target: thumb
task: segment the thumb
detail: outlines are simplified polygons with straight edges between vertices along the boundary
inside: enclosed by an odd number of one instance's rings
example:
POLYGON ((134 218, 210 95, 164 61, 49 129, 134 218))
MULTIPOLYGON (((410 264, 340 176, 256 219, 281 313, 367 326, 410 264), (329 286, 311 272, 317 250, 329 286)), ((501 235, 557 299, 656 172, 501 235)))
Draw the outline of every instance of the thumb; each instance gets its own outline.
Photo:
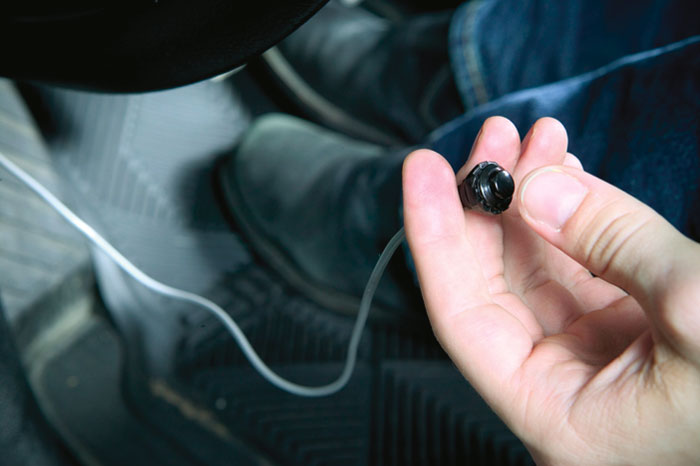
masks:
MULTIPOLYGON (((693 341, 700 330, 700 246, 684 236, 652 209, 619 189, 577 168, 562 166, 547 166, 531 172, 523 181, 519 189, 518 200, 521 215, 533 230, 599 277, 626 290, 642 305, 651 321, 675 345, 699 346, 693 341)), ((700 348, 693 348, 693 353, 697 355, 700 348)))

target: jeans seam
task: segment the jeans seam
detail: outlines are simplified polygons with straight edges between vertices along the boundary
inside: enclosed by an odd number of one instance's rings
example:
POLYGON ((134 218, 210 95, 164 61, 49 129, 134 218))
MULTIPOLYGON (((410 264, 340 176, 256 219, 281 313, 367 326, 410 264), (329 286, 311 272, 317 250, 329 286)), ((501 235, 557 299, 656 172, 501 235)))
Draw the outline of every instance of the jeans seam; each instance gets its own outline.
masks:
POLYGON ((463 6, 456 14, 451 33, 452 58, 455 71, 457 85, 465 104, 465 108, 469 109, 489 101, 489 93, 486 86, 480 57, 476 44, 476 30, 475 26, 478 12, 488 2, 474 0, 463 6))

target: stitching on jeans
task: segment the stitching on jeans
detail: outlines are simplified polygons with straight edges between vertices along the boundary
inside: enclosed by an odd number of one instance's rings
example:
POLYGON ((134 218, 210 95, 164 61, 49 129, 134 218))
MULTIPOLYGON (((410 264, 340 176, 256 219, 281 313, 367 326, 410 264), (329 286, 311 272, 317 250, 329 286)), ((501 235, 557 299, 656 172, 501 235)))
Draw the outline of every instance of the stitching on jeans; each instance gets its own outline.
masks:
POLYGON ((489 98, 486 88, 483 75, 478 51, 475 46, 475 26, 478 9, 486 3, 482 0, 477 2, 472 2, 467 5, 465 24, 463 50, 464 62, 471 81, 471 87, 477 104, 482 104, 488 102, 489 98))
POLYGON ((475 103, 471 90, 471 85, 466 72, 466 65, 464 61, 463 48, 463 44, 465 41, 463 31, 463 26, 465 22, 465 14, 468 4, 459 7, 455 14, 455 18, 461 18, 457 21, 454 21, 450 30, 450 56, 454 65, 453 70, 455 74, 455 81, 466 109, 474 107, 475 103))

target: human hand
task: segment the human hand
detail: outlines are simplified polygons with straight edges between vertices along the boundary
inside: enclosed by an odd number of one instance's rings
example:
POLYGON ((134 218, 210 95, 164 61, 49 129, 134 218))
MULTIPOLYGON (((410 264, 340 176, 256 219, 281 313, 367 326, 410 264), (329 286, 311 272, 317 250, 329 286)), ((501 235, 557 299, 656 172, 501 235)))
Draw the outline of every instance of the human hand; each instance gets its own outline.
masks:
POLYGON ((453 171, 446 161, 436 153, 422 149, 411 154, 404 163, 404 221, 423 296, 435 334, 462 373, 528 448, 538 464, 700 464, 700 245, 683 236, 655 212, 632 197, 582 170, 579 160, 567 152, 566 130, 554 119, 540 119, 521 143, 516 128, 506 119, 497 117, 486 120, 466 165, 456 174, 459 183, 478 162, 494 160, 513 174, 517 190, 510 209, 498 217, 462 210, 453 171))

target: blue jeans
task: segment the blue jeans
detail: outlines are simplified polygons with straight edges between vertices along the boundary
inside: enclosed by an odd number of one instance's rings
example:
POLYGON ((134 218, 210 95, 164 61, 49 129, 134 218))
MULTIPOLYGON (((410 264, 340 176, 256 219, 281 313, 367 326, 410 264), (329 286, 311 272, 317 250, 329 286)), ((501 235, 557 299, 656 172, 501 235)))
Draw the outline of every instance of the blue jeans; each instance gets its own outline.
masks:
POLYGON ((598 23, 610 26, 617 2, 603 2, 609 7, 593 12, 587 6, 597 2, 587 2, 585 15, 579 1, 553 2, 542 1, 516 2, 504 0, 466 4, 455 12, 451 34, 451 56, 457 84, 469 112, 432 133, 428 145, 445 156, 456 170, 466 161, 473 141, 483 121, 490 116, 501 115, 511 119, 523 133, 540 117, 549 116, 559 119, 568 130, 570 151, 580 158, 586 170, 619 187, 652 207, 676 227, 696 240, 700 239, 700 35, 691 36, 700 25, 692 8, 679 8, 691 2, 664 2, 665 11, 659 1, 643 1, 645 10, 637 3, 637 15, 610 29, 606 40, 600 39, 605 33, 584 34, 598 23), (538 12, 531 31, 518 35, 515 18, 531 17, 538 12), (644 48, 677 39, 681 40, 649 50, 644 48), (463 50, 471 36, 474 40, 468 51, 463 50), (644 24, 654 24, 653 31, 643 29, 644 24), (479 75, 475 74, 474 63, 478 63, 479 75), (638 19, 651 16, 651 22, 638 19))
POLYGON ((592 71, 623 57, 667 45, 700 34, 700 24, 697 13, 697 0, 641 0, 634 2, 623 0, 471 0, 456 10, 452 18, 449 36, 449 52, 456 82, 466 108, 471 108, 519 90, 540 86, 592 71))

